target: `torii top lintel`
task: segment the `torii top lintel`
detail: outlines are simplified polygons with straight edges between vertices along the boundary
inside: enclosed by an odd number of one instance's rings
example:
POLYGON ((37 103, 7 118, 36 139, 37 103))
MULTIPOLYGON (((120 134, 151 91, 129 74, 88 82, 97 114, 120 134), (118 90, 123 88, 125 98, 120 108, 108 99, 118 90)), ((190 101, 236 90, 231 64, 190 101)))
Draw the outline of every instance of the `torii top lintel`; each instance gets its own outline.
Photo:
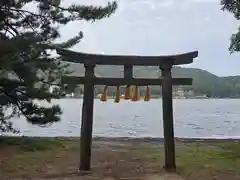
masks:
POLYGON ((76 63, 83 63, 89 65, 129 65, 150 66, 160 66, 166 63, 170 63, 172 65, 177 65, 188 64, 192 63, 194 58, 198 57, 198 51, 195 51, 182 54, 175 55, 161 56, 139 56, 131 55, 133 56, 121 55, 109 55, 95 54, 91 54, 79 52, 75 52, 70 50, 62 49, 58 48, 60 49, 56 49, 58 54, 62 56, 63 60, 64 61, 76 63))

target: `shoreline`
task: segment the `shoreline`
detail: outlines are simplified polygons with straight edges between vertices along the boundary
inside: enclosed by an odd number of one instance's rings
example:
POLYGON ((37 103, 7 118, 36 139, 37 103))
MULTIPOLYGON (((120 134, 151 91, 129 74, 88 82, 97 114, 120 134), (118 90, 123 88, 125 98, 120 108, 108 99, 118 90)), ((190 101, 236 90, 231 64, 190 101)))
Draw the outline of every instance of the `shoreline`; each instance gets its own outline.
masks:
MULTIPOLYGON (((239 100, 240 98, 240 97, 236 98, 232 97, 216 98, 217 97, 202 98, 199 97, 195 98, 189 97, 183 98, 173 97, 173 100, 177 100, 175 99, 180 100, 178 99, 183 100, 203 100, 207 99, 210 100, 227 99, 231 100, 234 99, 239 100)), ((73 97, 65 97, 60 99, 84 99, 81 97, 77 97, 71 98, 73 97)), ((162 100, 162 97, 151 97, 152 100, 162 100)), ((108 97, 109 100, 113 100, 116 98, 112 97, 108 97)), ((94 100, 100 100, 99 98, 95 97, 94 100)), ((123 100, 125 99, 120 99, 123 100)), ((143 99, 142 97, 141 99, 143 99)))
MULTIPOLYGON (((158 142, 162 143, 164 142, 164 138, 162 137, 112 137, 98 136, 94 136, 93 138, 92 136, 92 141, 118 141, 125 142, 123 141, 142 142, 158 142)), ((240 138, 186 138, 174 137, 175 141, 184 142, 206 142, 210 143, 227 141, 236 142, 240 142, 240 138)), ((80 139, 80 137, 68 136, 49 137, 31 136, 8 136, 0 135, 0 139, 7 139, 5 138, 14 139, 22 138, 31 139, 47 139, 52 140, 56 139, 63 140, 73 140, 80 139)))

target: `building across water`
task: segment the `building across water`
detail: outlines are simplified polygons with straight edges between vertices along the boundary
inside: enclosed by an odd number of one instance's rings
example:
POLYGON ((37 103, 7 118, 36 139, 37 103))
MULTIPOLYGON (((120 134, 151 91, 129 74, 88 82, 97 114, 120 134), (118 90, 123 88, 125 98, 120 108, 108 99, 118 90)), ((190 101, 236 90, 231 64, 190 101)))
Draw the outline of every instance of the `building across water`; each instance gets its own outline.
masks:
POLYGON ((193 90, 191 90, 185 89, 181 86, 175 89, 177 90, 173 92, 173 98, 178 99, 184 99, 191 98, 195 98, 195 95, 193 90))

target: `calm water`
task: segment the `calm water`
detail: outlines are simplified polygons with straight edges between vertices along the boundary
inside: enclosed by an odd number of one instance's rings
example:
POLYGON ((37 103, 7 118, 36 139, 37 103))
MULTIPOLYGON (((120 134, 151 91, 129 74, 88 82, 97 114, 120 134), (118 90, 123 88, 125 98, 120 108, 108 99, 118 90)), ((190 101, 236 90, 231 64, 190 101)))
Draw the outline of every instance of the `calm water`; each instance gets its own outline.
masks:
MULTIPOLYGON (((230 100, 226 99, 220 100, 198 100, 194 99, 190 100, 174 100, 174 115, 175 137, 204 137, 208 138, 213 137, 231 137, 235 138, 240 137, 240 100, 230 100)), ((149 102, 138 101, 140 102, 122 101, 118 104, 113 103, 113 100, 109 100, 106 104, 95 99, 94 112, 94 124, 93 135, 96 136, 121 137, 163 137, 162 106, 162 100, 152 100, 149 102)), ((60 104, 63 110, 62 121, 46 128, 40 128, 27 123, 25 120, 19 119, 13 119, 14 124, 19 127, 23 135, 28 136, 80 136, 80 123, 82 99, 63 99, 53 101, 54 104, 60 104)))

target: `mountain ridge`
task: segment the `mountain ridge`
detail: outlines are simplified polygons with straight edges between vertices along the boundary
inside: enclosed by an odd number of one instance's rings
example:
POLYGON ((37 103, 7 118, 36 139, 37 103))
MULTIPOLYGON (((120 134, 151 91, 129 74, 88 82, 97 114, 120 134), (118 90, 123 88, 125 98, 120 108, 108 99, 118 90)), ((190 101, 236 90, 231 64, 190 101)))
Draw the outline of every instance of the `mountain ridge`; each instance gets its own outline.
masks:
MULTIPOLYGON (((190 88, 189 86, 183 88, 194 90, 196 95, 206 95, 210 97, 216 97, 220 98, 229 97, 240 97, 240 76, 227 76, 221 77, 207 71, 208 70, 204 70, 197 68, 192 68, 186 67, 174 66, 172 69, 172 77, 188 77, 193 78, 193 84, 190 88)), ((96 76, 105 77, 119 77, 123 76, 123 66, 119 66, 99 65, 95 69, 96 76)), ((134 66, 133 71, 134 77, 145 78, 155 78, 161 75, 160 71, 158 67, 152 67, 134 66)), ((85 69, 83 65, 81 64, 68 63, 69 65, 69 70, 75 72, 70 76, 84 76, 85 69)), ((159 87, 155 87, 157 86, 151 88, 155 93, 159 94, 159 87)))

